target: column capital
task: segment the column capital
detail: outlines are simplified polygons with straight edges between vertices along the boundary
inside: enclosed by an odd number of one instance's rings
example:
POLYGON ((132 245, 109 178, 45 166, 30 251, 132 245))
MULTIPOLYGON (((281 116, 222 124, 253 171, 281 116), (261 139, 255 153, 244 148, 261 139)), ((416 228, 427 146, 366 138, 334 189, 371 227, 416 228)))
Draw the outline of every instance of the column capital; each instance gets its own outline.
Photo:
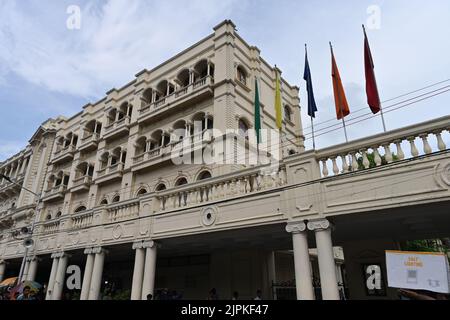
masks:
POLYGON ((155 241, 150 240, 148 241, 144 241, 143 244, 143 248, 150 248, 157 247, 157 243, 153 242, 155 241))
POLYGON ((133 242, 132 247, 133 250, 140 249, 144 248, 143 247, 143 243, 145 242, 141 241, 135 241, 137 242, 133 242))
POLYGON ((51 258, 55 259, 56 258, 60 258, 64 256, 66 256, 65 252, 61 251, 63 252, 56 252, 52 254, 51 253, 51 258))
MULTIPOLYGON (((38 262, 42 260, 42 259, 37 256, 30 256, 32 257, 27 257, 27 261, 29 262, 36 261, 38 262)), ((1 261, 0 263, 1 265, 1 261)))
POLYGON ((304 221, 294 221, 292 222, 288 222, 285 228, 288 233, 297 233, 305 231, 307 227, 304 221))
POLYGON ((108 252, 107 250, 101 247, 95 247, 91 248, 91 253, 94 254, 98 254, 102 253, 107 254, 108 252))
POLYGON ((312 231, 325 230, 331 227, 331 223, 326 219, 320 219, 316 220, 313 220, 309 221, 307 225, 308 229, 312 231))

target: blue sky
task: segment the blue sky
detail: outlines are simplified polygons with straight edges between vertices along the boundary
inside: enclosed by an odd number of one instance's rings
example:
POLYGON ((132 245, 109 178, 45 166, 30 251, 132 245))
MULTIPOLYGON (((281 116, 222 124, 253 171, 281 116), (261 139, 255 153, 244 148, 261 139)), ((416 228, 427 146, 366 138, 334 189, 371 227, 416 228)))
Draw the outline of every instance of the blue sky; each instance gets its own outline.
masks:
MULTIPOLYGON (((317 123, 334 117, 328 41, 332 41, 351 110, 365 107, 362 24, 373 18, 373 13, 367 10, 374 5, 380 8, 379 27, 368 30, 381 98, 385 100, 430 84, 450 78, 450 18, 450 2, 445 0, 422 1, 412 0, 369 1, 359 0, 335 1, 202 0, 180 1, 144 1, 106 0, 100 1, 0 0, 0 160, 8 157, 23 148, 40 123, 58 115, 70 116, 80 111, 83 105, 100 99, 111 87, 120 87, 130 81, 138 71, 155 66, 209 34, 217 23, 225 19, 233 19, 242 38, 261 49, 261 54, 269 63, 278 65, 289 82, 300 86, 304 127, 310 126, 306 115, 306 102, 305 85, 302 79, 304 63, 304 43, 308 44, 309 57, 318 109, 317 123), (70 30, 66 27, 67 9, 71 5, 78 5, 82 10, 81 30, 70 30)), ((449 114, 450 92, 385 115, 388 130, 449 114)), ((377 118, 348 127, 351 140, 381 131, 381 121, 377 118)), ((317 146, 322 147, 344 141, 343 133, 337 131, 317 139, 317 146)))

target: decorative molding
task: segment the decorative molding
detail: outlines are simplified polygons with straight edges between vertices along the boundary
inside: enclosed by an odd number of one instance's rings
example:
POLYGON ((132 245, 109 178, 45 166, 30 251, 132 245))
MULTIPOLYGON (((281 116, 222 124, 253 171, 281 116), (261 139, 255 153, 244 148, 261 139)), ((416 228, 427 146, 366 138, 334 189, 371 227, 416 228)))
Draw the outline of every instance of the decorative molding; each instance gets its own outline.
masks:
POLYGON ((298 233, 303 232, 305 231, 307 227, 304 221, 296 221, 294 222, 288 222, 288 223, 285 228, 285 230, 289 233, 298 233))

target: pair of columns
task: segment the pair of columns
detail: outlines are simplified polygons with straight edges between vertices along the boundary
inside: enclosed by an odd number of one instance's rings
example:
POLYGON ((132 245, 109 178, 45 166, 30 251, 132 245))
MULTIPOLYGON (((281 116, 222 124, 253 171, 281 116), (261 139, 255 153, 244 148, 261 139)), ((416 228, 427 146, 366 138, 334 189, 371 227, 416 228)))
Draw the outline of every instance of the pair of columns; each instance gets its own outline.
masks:
POLYGON ((46 294, 46 300, 60 300, 63 292, 64 287, 64 283, 69 256, 64 252, 59 252, 51 255, 52 260, 53 259, 51 271, 46 294))
POLYGON ((133 244, 133 250, 135 250, 135 261, 133 273, 131 300, 146 300, 148 294, 154 295, 155 272, 156 266, 157 244, 153 241, 140 241, 133 244))
POLYGON ((99 298, 102 283, 102 279, 104 262, 106 251, 100 247, 93 248, 87 248, 84 252, 87 256, 82 285, 80 296, 80 300, 98 300, 99 298))
POLYGON ((27 281, 34 281, 36 276, 37 271, 38 263, 41 260, 37 257, 36 256, 32 257, 28 257, 26 260, 22 277, 22 280, 27 281))
POLYGON ((310 221, 306 223, 302 221, 289 223, 286 227, 287 232, 292 233, 294 257, 295 274, 297 297, 300 300, 314 300, 314 293, 312 281, 307 234, 307 230, 314 231, 315 235, 317 249, 320 279, 322 296, 323 300, 340 300, 338 287, 331 235, 331 226, 329 221, 325 219, 310 221))

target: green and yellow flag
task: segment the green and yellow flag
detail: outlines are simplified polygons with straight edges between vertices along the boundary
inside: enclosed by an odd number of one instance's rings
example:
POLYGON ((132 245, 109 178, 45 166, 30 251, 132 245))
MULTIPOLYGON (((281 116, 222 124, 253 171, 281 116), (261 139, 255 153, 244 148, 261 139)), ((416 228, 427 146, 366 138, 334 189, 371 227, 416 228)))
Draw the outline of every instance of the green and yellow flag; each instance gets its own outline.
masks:
POLYGON ((257 143, 259 144, 261 141, 261 131, 260 133, 261 128, 261 124, 260 107, 259 91, 258 88, 257 78, 255 76, 255 93, 254 108, 255 106, 254 115, 255 117, 254 122, 254 126, 256 131, 257 143))
POLYGON ((280 80, 277 69, 276 71, 276 79, 275 98, 275 103, 276 121, 276 125, 279 130, 283 129, 282 128, 282 104, 281 97, 280 80))

